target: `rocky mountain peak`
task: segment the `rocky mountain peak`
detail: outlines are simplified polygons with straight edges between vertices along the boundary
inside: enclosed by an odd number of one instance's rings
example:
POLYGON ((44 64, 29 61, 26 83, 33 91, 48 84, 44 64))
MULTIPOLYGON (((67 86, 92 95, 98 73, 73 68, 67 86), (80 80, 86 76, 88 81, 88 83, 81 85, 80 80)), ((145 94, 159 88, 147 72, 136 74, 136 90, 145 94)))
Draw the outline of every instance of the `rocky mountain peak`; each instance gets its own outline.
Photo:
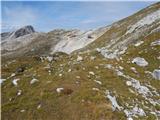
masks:
POLYGON ((36 32, 35 31, 33 27, 34 26, 28 25, 23 27, 22 27, 16 30, 11 32, 7 32, 1 33, 1 40, 11 39, 15 39, 22 36, 29 34, 36 32))
POLYGON ((14 32, 14 38, 18 38, 18 37, 22 36, 33 33, 35 32, 34 28, 30 25, 26 25, 28 26, 25 26, 19 29, 14 32))

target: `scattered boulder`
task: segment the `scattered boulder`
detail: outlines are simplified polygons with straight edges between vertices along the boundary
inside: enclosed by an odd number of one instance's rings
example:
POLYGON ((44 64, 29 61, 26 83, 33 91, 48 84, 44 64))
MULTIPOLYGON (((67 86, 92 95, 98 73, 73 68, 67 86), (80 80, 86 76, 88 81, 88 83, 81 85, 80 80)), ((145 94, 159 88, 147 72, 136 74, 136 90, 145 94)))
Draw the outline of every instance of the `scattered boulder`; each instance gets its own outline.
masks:
POLYGON ((71 72, 71 69, 69 69, 68 72, 71 72))
POLYGON ((22 94, 22 90, 18 90, 17 96, 20 96, 22 94))
POLYGON ((91 75, 95 75, 95 73, 91 71, 88 73, 91 75))
POLYGON ((13 85, 17 86, 18 85, 17 81, 21 80, 18 78, 19 79, 15 79, 12 81, 13 85))
POLYGON ((137 47, 144 43, 144 41, 140 41, 136 43, 135 46, 136 47, 137 47))
POLYGON ((30 84, 33 84, 39 81, 40 80, 38 80, 34 78, 30 81, 30 84))
POLYGON ((145 59, 140 57, 137 57, 133 59, 132 63, 134 63, 140 66, 144 67, 148 65, 148 63, 145 59))
POLYGON ((13 77, 17 74, 14 73, 12 73, 10 77, 13 77))
POLYGON ((57 93, 61 93, 64 89, 65 88, 57 88, 56 91, 57 93))
MULTIPOLYGON (((131 110, 126 110, 125 108, 124 112, 127 117, 131 118, 132 116, 137 116, 135 115, 142 116, 146 116, 146 115, 143 109, 136 106, 131 110)), ((132 120, 133 119, 131 119, 131 120, 132 120)))
POLYGON ((41 108, 41 104, 40 103, 37 107, 37 109, 40 109, 41 108))
POLYGON ((20 68, 19 66, 16 70, 16 73, 21 73, 25 71, 26 67, 22 66, 20 68))
POLYGON ((126 81, 126 85, 128 86, 132 86, 132 82, 130 81, 126 81))
POLYGON ((102 82, 97 80, 93 80, 100 85, 102 85, 102 82))
POLYGON ((99 90, 98 88, 92 88, 92 90, 96 91, 100 91, 99 90))
POLYGON ((160 39, 158 40, 157 40, 151 43, 151 46, 155 46, 160 45, 160 39))
POLYGON ((152 74, 155 79, 160 80, 160 69, 155 69, 152 74))
POLYGON ((22 113, 26 111, 27 110, 22 109, 24 110, 19 111, 22 113))
POLYGON ((118 105, 117 101, 115 96, 111 96, 110 93, 106 92, 107 96, 106 97, 111 101, 112 105, 112 110, 115 111, 116 109, 121 110, 122 108, 122 107, 118 105))
POLYGON ((53 58, 54 57, 48 56, 47 57, 48 62, 52 62, 53 58))
POLYGON ((137 72, 135 67, 131 67, 130 69, 135 73, 139 73, 137 72))
POLYGON ((80 79, 80 76, 76 76, 77 79, 80 79))
POLYGON ((7 80, 5 79, 0 79, 0 84, 1 84, 5 81, 7 80))
POLYGON ((78 56, 77 59, 78 62, 83 60, 84 59, 80 56, 78 56))
POLYGON ((96 57, 95 56, 91 56, 90 58, 91 60, 95 60, 96 57))
POLYGON ((63 76, 61 75, 63 74, 59 74, 59 77, 63 76))

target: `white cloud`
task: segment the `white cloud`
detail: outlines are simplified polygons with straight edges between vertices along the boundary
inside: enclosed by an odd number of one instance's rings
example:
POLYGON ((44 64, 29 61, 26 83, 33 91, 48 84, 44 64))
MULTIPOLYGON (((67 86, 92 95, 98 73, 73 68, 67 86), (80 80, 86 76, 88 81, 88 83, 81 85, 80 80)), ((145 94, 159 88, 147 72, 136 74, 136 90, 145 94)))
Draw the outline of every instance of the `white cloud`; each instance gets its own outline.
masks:
POLYGON ((2 11, 2 14, 4 14, 5 16, 4 20, 3 17, 3 15, 2 15, 2 30, 5 29, 16 29, 23 26, 28 25, 34 25, 36 23, 37 17, 36 11, 35 11, 32 9, 28 7, 18 6, 20 7, 15 7, 11 8, 5 7, 3 10, 5 11, 2 11))
POLYGON ((82 24, 86 24, 95 23, 96 21, 95 20, 88 19, 81 21, 82 24))

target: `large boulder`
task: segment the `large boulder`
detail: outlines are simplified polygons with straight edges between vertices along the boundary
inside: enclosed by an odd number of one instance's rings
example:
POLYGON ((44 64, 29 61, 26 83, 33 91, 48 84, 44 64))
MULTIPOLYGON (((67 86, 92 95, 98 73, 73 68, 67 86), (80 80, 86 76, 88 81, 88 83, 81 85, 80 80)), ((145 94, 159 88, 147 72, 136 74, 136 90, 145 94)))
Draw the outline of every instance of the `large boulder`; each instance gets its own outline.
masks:
POLYGON ((148 65, 148 63, 145 59, 140 57, 137 57, 133 59, 132 62, 133 63, 137 64, 138 66, 142 66, 143 67, 148 65))

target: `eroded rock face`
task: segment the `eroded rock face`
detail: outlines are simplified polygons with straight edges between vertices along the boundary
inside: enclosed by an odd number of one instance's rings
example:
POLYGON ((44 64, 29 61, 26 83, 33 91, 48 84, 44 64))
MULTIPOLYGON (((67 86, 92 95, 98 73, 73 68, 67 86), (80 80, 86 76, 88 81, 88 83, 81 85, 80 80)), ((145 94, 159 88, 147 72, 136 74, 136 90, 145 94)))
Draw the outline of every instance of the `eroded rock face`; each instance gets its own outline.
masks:
POLYGON ((152 74, 155 79, 160 80, 160 69, 155 69, 152 74))
POLYGON ((14 39, 25 35, 30 34, 35 32, 34 28, 30 25, 26 26, 25 26, 15 31, 11 32, 7 32, 1 33, 1 38, 2 40, 9 39, 14 39))
POLYGON ((148 63, 145 59, 140 57, 137 57, 133 59, 132 63, 134 63, 138 65, 139 66, 140 66, 144 67, 148 65, 148 63))
POLYGON ((13 37, 16 38, 20 37, 21 36, 22 36, 33 33, 35 32, 34 28, 30 25, 26 26, 22 28, 19 29, 13 33, 13 37))

